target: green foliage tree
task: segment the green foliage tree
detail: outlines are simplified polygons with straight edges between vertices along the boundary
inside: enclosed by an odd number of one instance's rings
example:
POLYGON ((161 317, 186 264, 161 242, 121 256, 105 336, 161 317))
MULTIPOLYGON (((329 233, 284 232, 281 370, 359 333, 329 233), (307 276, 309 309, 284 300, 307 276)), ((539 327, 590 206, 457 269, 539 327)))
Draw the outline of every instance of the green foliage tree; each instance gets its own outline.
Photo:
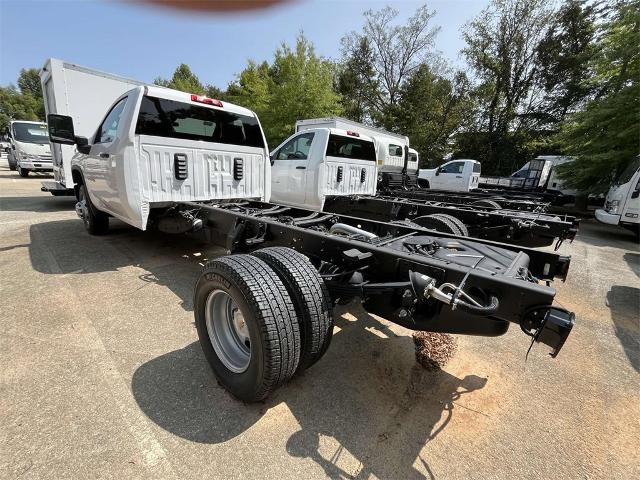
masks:
POLYGON ((363 37, 358 42, 353 51, 349 50, 343 53, 344 60, 338 67, 338 74, 336 84, 336 90, 341 96, 344 116, 358 122, 367 122, 372 116, 372 99, 379 97, 379 91, 373 65, 374 59, 373 52, 367 38, 363 37))
POLYGON ((363 120, 370 120, 375 124, 389 129, 393 128, 393 113, 400 99, 402 86, 419 67, 433 56, 434 39, 440 28, 431 26, 431 20, 436 13, 423 4, 405 23, 397 23, 398 11, 388 6, 378 11, 369 10, 364 14, 365 22, 362 32, 352 32, 342 39, 343 58, 342 63, 344 72, 341 76, 345 89, 341 91, 345 96, 355 93, 357 99, 367 99, 367 103, 353 111, 353 106, 347 104, 347 111, 352 111, 363 120), (352 67, 356 67, 355 76, 348 77, 352 67))
POLYGON ((507 158, 514 142, 520 135, 520 130, 530 128, 529 119, 534 108, 536 79, 538 72, 537 47, 546 35, 552 12, 550 0, 494 0, 477 17, 466 25, 463 36, 467 45, 463 53, 477 80, 475 94, 477 109, 474 124, 465 137, 484 136, 487 148, 477 158, 483 161, 484 170, 494 173, 509 173, 522 159, 507 158))
POLYGON ((450 138, 465 122, 471 108, 471 100, 469 94, 470 87, 469 82, 464 73, 458 72, 450 78, 435 73, 426 65, 421 65, 411 76, 401 89, 399 102, 395 111, 393 122, 397 129, 410 138, 411 146, 419 151, 422 166, 439 164, 450 149, 450 138))
POLYGON ((39 74, 39 70, 35 68, 28 69, 21 69, 17 82, 20 92, 25 95, 30 95, 37 99, 42 99, 43 96, 39 74))
POLYGON ((159 77, 154 80, 154 84, 190 93, 199 94, 201 95, 205 93, 205 88, 195 74, 191 70, 189 66, 185 64, 181 64, 175 70, 171 79, 169 80, 159 77))
POLYGON ((640 51, 640 0, 617 2, 603 28, 603 32, 596 47, 598 53, 593 59, 592 63, 595 74, 593 79, 584 79, 597 85, 599 90, 595 98, 587 104, 585 109, 570 116, 561 128, 558 138, 565 153, 575 157, 575 161, 563 166, 559 172, 569 183, 584 191, 606 190, 614 172, 619 171, 640 151, 640 51))
POLYGON ((341 114, 340 96, 333 89, 335 72, 332 62, 316 55, 313 46, 301 33, 294 48, 284 45, 277 50, 272 64, 251 62, 240 74, 238 80, 229 87, 227 94, 230 100, 251 109, 257 113, 261 121, 270 146, 274 147, 292 133, 297 119, 336 115, 341 114))
POLYGON ((17 81, 19 89, 12 85, 5 87, 0 87, 0 132, 5 132, 11 120, 18 120, 45 121, 45 113, 41 87, 39 76, 38 69, 32 68, 21 70, 17 81))
POLYGON ((539 72, 538 84, 543 93, 543 98, 533 115, 540 124, 552 128, 565 119, 566 115, 580 109, 595 91, 597 86, 587 80, 594 74, 592 60, 597 51, 595 39, 597 34, 596 16, 598 11, 598 3, 585 0, 566 0, 555 14, 551 26, 537 48, 537 57, 539 72))

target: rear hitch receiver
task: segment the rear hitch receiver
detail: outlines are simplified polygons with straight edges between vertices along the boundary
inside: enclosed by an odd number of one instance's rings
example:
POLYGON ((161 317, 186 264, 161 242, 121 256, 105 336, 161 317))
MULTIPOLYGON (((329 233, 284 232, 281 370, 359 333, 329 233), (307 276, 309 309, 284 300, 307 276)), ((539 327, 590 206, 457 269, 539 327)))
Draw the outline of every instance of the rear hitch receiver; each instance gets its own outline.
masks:
POLYGON ((550 356, 554 358, 556 357, 566 341, 575 323, 575 314, 567 310, 561 308, 550 306, 545 306, 533 309, 526 314, 521 325, 522 330, 533 338, 533 342, 543 343, 551 348, 550 356))

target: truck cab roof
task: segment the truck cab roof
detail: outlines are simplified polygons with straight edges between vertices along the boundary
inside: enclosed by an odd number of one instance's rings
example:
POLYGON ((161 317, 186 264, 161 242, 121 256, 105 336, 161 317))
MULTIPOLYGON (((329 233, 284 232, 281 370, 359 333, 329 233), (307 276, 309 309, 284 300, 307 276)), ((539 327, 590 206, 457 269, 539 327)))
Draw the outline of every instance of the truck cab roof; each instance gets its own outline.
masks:
POLYGON ((255 117, 256 115, 254 112, 244 107, 227 102, 224 102, 201 95, 192 94, 160 86, 142 86, 137 89, 145 89, 145 95, 160 98, 188 103, 197 103, 198 105, 215 109, 222 108, 227 111, 238 114, 255 117))

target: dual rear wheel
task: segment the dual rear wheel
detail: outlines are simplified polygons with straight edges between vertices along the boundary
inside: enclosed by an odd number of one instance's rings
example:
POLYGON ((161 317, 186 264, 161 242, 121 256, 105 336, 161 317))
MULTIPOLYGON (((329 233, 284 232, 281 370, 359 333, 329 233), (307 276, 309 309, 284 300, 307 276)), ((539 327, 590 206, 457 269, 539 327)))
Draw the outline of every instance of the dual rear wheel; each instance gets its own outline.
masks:
POLYGON ((233 255, 212 260, 204 268, 195 288, 194 309, 197 331, 204 354, 221 384, 236 398, 249 402, 262 400, 296 373, 308 368, 320 359, 329 346, 333 329, 332 306, 328 291, 321 277, 307 258, 289 248, 275 247, 259 250, 252 255, 233 255))

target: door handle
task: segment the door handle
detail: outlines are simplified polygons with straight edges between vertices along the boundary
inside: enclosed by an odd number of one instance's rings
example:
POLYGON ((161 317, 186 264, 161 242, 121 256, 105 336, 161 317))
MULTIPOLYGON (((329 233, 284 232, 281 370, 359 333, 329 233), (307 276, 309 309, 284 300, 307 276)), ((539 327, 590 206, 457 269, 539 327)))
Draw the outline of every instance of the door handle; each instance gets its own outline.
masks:
POLYGON ((456 176, 456 178, 462 178, 462 176, 456 176))
POLYGON ((297 166, 294 168, 302 170, 306 169, 306 167, 304 166, 297 166))
POLYGON ((103 158, 108 158, 111 156, 107 153, 100 153, 100 157, 103 158))

